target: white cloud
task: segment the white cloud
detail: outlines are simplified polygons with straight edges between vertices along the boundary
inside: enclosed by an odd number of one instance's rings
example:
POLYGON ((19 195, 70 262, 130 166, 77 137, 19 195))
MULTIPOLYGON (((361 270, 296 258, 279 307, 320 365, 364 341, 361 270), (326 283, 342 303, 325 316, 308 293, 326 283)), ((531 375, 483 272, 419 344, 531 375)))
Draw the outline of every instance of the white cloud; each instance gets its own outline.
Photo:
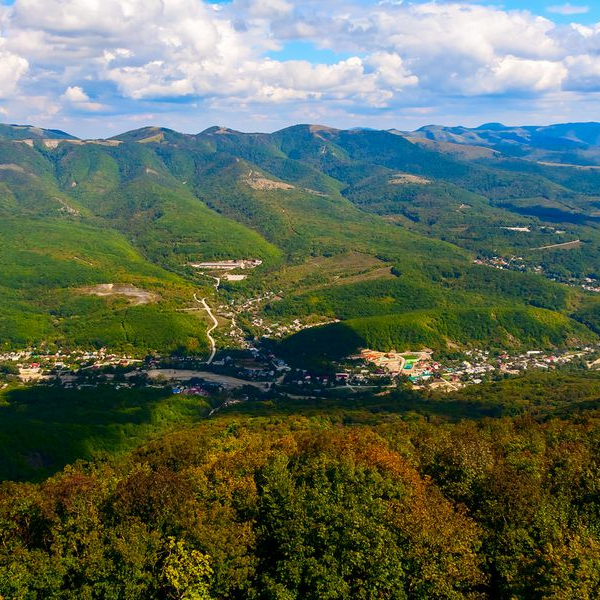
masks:
POLYGON ((97 112, 105 110, 107 107, 100 103, 92 102, 86 92, 79 86, 69 86, 60 97, 61 100, 77 108, 77 109, 89 112, 97 112))
POLYGON ((89 102, 89 97, 80 86, 69 86, 61 97, 61 98, 70 102, 80 103, 81 102, 89 102))
MULTIPOLYGON (((491 96, 542 98, 568 93, 587 94, 600 88, 600 26, 560 25, 525 10, 508 11, 471 2, 390 2, 354 3, 341 0, 236 0, 228 4, 212 5, 196 0, 17 0, 13 7, 0 7, 0 97, 9 100, 29 96, 43 99, 65 115, 102 112, 159 115, 162 111, 198 113, 212 106, 237 116, 241 106, 251 114, 318 114, 317 103, 324 114, 349 116, 404 109, 410 114, 434 114, 432 107, 463 98, 465 107, 491 96), (340 54, 337 60, 319 63, 319 52, 281 59, 296 41, 340 54)), ((549 8, 564 14, 578 14, 584 7, 567 4, 549 8)))
POLYGON ((565 89, 592 92, 600 91, 600 56, 584 55, 567 58, 566 63, 568 66, 568 78, 565 84, 565 89))
POLYGON ((551 91, 559 89, 567 75, 567 68, 560 62, 527 60, 511 56, 507 56, 498 60, 491 68, 481 69, 473 78, 468 81, 470 93, 474 95, 481 94, 487 94, 528 91, 532 93, 551 91))
POLYGON ((589 12, 589 7, 584 5, 572 5, 569 3, 559 5, 555 5, 548 7, 547 12, 552 13, 568 16, 573 15, 585 14, 589 12))
POLYGON ((16 93, 20 81, 29 69, 29 64, 26 59, 6 49, 6 40, 0 36, 0 98, 9 98, 16 93))

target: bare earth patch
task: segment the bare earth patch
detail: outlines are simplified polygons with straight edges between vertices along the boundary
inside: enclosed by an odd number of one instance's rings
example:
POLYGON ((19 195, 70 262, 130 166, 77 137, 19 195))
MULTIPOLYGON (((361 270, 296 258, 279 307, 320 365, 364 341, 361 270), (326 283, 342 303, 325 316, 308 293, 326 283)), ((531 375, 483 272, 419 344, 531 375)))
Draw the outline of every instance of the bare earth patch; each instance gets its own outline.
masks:
POLYGON ((127 297, 130 302, 135 305, 140 305, 158 302, 161 297, 157 294, 143 290, 132 285, 122 284, 99 284, 99 285, 82 288, 81 291, 86 294, 102 297, 121 296, 127 297))
POLYGON ((579 247, 584 243, 579 240, 573 240, 575 241, 568 242, 549 245, 536 248, 532 248, 531 250, 542 250, 559 248, 567 250, 577 248, 579 247))
MULTIPOLYGON (((61 143, 65 143, 78 146, 85 145, 97 145, 111 147, 119 146, 123 142, 120 140, 101 140, 103 139, 94 140, 61 139, 43 139, 42 142, 48 149, 56 149, 61 143)), ((33 146, 33 140, 22 140, 26 143, 31 142, 29 145, 33 146)))
POLYGON ((26 139, 24 140, 14 140, 14 143, 21 143, 26 145, 32 148, 34 147, 34 140, 30 139, 26 139))
POLYGON ((264 177, 257 173, 251 172, 242 180, 253 189, 258 190, 271 190, 278 189, 288 190, 296 188, 293 185, 280 181, 271 180, 264 177))
POLYGON ((61 208, 60 211, 64 213, 69 214, 73 216, 79 216, 80 214, 79 210, 70 205, 64 200, 60 198, 56 197, 53 199, 57 201, 61 204, 61 208))
POLYGON ((223 277, 225 280, 234 282, 238 281, 242 281, 246 279, 248 275, 242 274, 234 274, 226 273, 223 277))
POLYGON ((326 133, 335 133, 341 130, 338 129, 318 124, 316 125, 310 125, 309 127, 309 131, 314 134, 325 132, 326 133))
POLYGON ((338 132, 340 130, 333 128, 329 127, 320 125, 311 125, 308 130, 316 137, 321 139, 327 142, 327 138, 331 136, 331 134, 338 132))
POLYGON ((59 145, 60 143, 64 141, 65 140, 59 139, 45 139, 41 141, 45 147, 51 149, 56 149, 59 145))
POLYGON ((0 164, 0 170, 11 171, 21 173, 25 173, 25 169, 22 167, 18 165, 14 164, 0 164))
POLYGON ((594 165, 581 165, 565 163, 559 163, 543 161, 537 161, 537 163, 544 166, 559 167, 563 167, 581 170, 600 170, 600 166, 594 165))
POLYGON ((322 197, 328 197, 328 194, 315 190, 308 188, 304 188, 304 191, 310 194, 322 197))
POLYGON ((142 144, 155 143, 159 143, 163 141, 164 141, 164 133, 162 132, 158 132, 157 134, 148 137, 138 141, 138 143, 142 144))
POLYGON ((399 173, 394 176, 394 178, 390 179, 389 183, 393 185, 419 184, 422 185, 430 184, 431 180, 415 175, 411 174, 399 173))

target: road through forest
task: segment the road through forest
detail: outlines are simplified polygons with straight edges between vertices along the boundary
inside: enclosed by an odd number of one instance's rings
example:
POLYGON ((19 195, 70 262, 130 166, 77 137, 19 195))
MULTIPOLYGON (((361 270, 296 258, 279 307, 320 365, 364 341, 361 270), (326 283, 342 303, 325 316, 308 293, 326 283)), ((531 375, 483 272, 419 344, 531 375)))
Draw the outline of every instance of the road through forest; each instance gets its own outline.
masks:
POLYGON ((194 298, 197 302, 201 304, 206 311, 214 324, 207 329, 207 337, 211 346, 211 353, 209 358, 206 363, 206 364, 210 365, 213 361, 216 354, 216 344, 214 339, 211 334, 218 326, 218 322, 212 311, 210 307, 207 303, 205 298, 199 299, 194 293, 194 298))

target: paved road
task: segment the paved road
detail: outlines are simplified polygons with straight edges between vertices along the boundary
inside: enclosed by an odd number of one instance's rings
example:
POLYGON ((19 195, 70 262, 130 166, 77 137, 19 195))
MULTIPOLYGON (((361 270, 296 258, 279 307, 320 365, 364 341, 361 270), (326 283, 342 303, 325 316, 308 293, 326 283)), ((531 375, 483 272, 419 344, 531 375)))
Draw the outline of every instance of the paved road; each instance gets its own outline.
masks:
POLYGON ((207 329, 207 336, 211 345, 211 353, 209 358, 206 364, 210 365, 213 361, 217 350, 215 341, 211 334, 218 326, 218 322, 211 309, 207 303, 205 297, 199 300, 195 293, 194 298, 196 302, 200 303, 207 312, 209 316, 213 321, 213 325, 207 329))

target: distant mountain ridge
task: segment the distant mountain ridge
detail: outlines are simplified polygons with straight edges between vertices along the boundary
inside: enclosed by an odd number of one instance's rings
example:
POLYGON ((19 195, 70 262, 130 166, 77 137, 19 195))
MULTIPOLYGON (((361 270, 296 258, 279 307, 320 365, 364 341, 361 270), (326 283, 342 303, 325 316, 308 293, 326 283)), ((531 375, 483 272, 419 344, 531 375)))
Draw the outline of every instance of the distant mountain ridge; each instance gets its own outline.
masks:
POLYGON ((50 129, 45 129, 29 125, 5 124, 0 124, 0 137, 3 138, 15 140, 38 139, 54 139, 77 140, 78 138, 60 130, 50 129))
MULTIPOLYGON (((415 140, 420 139, 452 144, 487 147, 505 153, 526 155, 535 151, 585 151, 600 146, 600 122, 588 122, 562 123, 543 126, 508 126, 501 123, 489 122, 472 128, 461 126, 426 125, 414 131, 393 129, 388 131, 415 140)), ((138 129, 125 132, 105 139, 120 141, 159 141, 175 137, 195 137, 227 133, 237 135, 244 133, 219 126, 212 126, 196 134, 180 133, 166 127, 148 126, 138 129)), ((0 138, 18 140, 37 139, 78 141, 78 137, 57 129, 45 129, 29 125, 7 124, 0 124, 0 138)), ((321 125, 307 124, 290 126, 267 135, 275 136, 289 130, 303 128, 313 132, 342 131, 337 129, 321 125)), ((357 126, 346 130, 350 133, 361 132, 378 132, 375 128, 357 126)), ((80 141, 103 141, 100 138, 80 141)), ((249 133, 247 135, 262 135, 249 133)))
POLYGON ((556 124, 545 126, 506 126, 500 123, 487 123, 474 128, 460 127, 448 127, 437 125, 428 125, 411 132, 406 131, 398 133, 410 138, 461 145, 482 146, 510 155, 534 159, 555 158, 559 160, 570 160, 578 164, 600 164, 600 123, 594 122, 556 124))
MULTIPOLYGON (((436 124, 425 125, 414 131, 393 129, 394 132, 400 132, 411 137, 423 137, 440 141, 470 142, 476 140, 483 144, 492 145, 502 141, 510 142, 520 139, 524 141, 534 141, 541 138, 560 140, 588 146, 600 145, 600 122, 577 122, 546 125, 530 125, 510 126, 497 122, 489 122, 475 127, 455 126, 447 126, 436 124)), ((15 124, 0 124, 0 137, 12 139, 38 138, 49 139, 81 139, 64 131, 56 129, 46 129, 31 125, 15 124)), ((168 128, 156 126, 147 126, 137 129, 106 138, 97 139, 126 139, 162 133, 177 133, 181 135, 195 135, 181 133, 168 128)), ((314 129, 340 131, 340 129, 318 124, 299 124, 286 127, 273 133, 296 127, 305 127, 314 129)), ((207 128, 196 135, 221 132, 242 133, 225 127, 215 125, 207 128)), ((355 126, 346 131, 380 131, 376 128, 355 126)))

